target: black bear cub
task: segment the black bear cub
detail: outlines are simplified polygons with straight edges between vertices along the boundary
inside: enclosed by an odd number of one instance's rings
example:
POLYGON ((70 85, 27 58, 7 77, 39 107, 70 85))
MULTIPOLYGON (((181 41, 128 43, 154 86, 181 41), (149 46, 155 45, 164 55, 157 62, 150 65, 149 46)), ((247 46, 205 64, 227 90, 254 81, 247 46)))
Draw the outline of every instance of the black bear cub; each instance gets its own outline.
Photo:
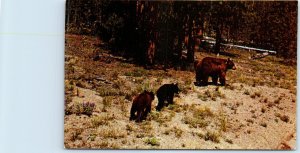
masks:
POLYGON ((136 122, 140 122, 146 118, 148 114, 151 110, 151 104, 154 99, 154 94, 153 92, 149 92, 145 90, 145 91, 134 98, 133 101, 130 113, 130 120, 136 120, 136 122))
POLYGON ((158 104, 156 108, 157 111, 159 111, 163 108, 165 101, 167 101, 167 105, 166 106, 170 105, 168 104, 173 104, 174 93, 178 94, 179 90, 177 82, 176 84, 165 84, 160 87, 157 91, 158 104))

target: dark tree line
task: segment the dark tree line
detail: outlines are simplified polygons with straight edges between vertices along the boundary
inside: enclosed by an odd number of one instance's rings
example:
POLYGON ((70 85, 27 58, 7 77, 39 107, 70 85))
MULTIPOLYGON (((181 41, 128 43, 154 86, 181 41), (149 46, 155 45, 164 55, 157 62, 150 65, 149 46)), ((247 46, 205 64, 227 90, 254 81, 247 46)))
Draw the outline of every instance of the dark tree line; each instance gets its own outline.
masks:
POLYGON ((183 62, 192 63, 194 59, 194 52, 198 50, 204 35, 214 37, 216 41, 214 52, 220 52, 221 43, 225 42, 272 50, 276 50, 279 56, 286 58, 296 58, 297 12, 297 2, 287 2, 283 1, 279 2, 270 2, 266 1, 258 2, 251 1, 243 2, 231 2, 225 1, 221 2, 173 1, 119 1, 97 0, 67 0, 66 25, 66 29, 67 33, 71 33, 89 35, 96 35, 112 46, 111 50, 115 53, 125 53, 125 56, 134 57, 137 61, 151 65, 155 63, 160 63, 166 65, 175 65, 183 62))

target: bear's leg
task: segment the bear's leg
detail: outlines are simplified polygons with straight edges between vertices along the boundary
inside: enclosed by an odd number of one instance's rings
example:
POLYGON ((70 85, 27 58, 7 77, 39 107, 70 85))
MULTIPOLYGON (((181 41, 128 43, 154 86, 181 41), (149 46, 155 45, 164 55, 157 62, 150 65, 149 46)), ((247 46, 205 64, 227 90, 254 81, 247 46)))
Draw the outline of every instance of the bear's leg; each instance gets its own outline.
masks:
POLYGON ((138 110, 137 113, 137 117, 136 122, 141 122, 142 120, 143 115, 143 111, 142 110, 138 110))
POLYGON ((207 86, 208 84, 208 77, 210 76, 203 76, 202 79, 202 84, 203 86, 207 86))
POLYGON ((226 84, 226 73, 224 72, 222 72, 220 76, 220 82, 222 86, 225 86, 226 84))
POLYGON ((148 114, 149 112, 150 114, 151 108, 151 104, 150 106, 148 105, 145 110, 143 114, 143 115, 142 119, 145 120, 148 114))
POLYGON ((173 104, 173 102, 174 94, 172 95, 170 95, 167 100, 167 107, 169 104, 173 104))
POLYGON ((171 102, 171 98, 169 97, 167 97, 166 102, 167 100, 166 107, 168 107, 171 102))
POLYGON ((200 75, 201 76, 199 72, 196 72, 196 76, 195 77, 196 79, 196 83, 199 84, 201 80, 200 77, 201 79, 200 75))
POLYGON ((157 111, 160 111, 162 108, 164 104, 164 100, 162 98, 158 98, 158 104, 156 108, 157 111))
POLYGON ((218 76, 216 75, 214 76, 212 76, 212 80, 214 85, 218 85, 218 76))
POLYGON ((135 120, 136 118, 135 111, 136 113, 136 109, 133 105, 131 108, 130 115, 130 120, 135 120))

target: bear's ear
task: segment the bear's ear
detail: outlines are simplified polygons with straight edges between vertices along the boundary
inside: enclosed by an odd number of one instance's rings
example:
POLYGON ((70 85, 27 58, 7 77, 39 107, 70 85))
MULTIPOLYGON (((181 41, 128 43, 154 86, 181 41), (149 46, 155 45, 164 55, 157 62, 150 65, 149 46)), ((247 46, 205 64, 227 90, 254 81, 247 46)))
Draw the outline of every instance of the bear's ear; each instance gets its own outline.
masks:
POLYGON ((226 62, 227 65, 229 61, 232 61, 229 57, 226 62))

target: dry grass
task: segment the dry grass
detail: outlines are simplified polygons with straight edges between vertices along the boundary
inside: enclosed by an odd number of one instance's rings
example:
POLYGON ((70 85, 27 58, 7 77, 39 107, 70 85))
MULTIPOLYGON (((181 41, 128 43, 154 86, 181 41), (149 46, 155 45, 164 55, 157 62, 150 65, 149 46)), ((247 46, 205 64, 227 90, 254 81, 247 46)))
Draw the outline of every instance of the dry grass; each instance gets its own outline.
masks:
POLYGON ((101 130, 98 132, 98 136, 105 138, 103 139, 112 138, 117 139, 121 138, 125 138, 126 134, 125 132, 118 130, 120 129, 108 128, 110 129, 105 129, 101 130))
POLYGON ((205 141, 208 141, 209 140, 213 142, 218 143, 220 142, 220 133, 216 132, 208 131, 204 136, 205 141))
POLYGON ((206 107, 195 107, 191 110, 192 112, 192 116, 188 115, 187 115, 183 118, 183 122, 186 124, 189 124, 191 127, 196 128, 200 127, 205 127, 209 125, 209 119, 214 116, 214 114, 211 110, 210 108, 206 107))
POLYGON ((92 128, 98 128, 100 126, 109 125, 109 122, 115 119, 115 117, 107 115, 102 115, 98 116, 94 115, 96 116, 92 116, 90 120, 91 122, 92 128))

